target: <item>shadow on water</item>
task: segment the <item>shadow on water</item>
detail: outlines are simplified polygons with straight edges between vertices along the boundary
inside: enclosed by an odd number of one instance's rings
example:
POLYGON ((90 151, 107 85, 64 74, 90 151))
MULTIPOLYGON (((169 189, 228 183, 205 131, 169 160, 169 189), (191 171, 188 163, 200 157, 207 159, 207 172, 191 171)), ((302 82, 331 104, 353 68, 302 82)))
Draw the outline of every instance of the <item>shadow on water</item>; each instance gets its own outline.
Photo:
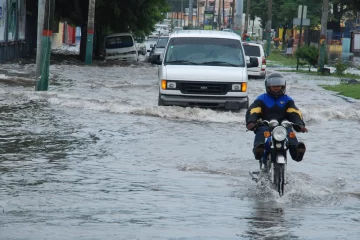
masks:
POLYGON ((294 236, 289 230, 289 221, 285 217, 285 211, 287 210, 280 206, 275 202, 255 202, 255 204, 252 212, 253 216, 243 218, 247 221, 248 228, 241 237, 244 237, 252 239, 297 239, 298 237, 294 236))

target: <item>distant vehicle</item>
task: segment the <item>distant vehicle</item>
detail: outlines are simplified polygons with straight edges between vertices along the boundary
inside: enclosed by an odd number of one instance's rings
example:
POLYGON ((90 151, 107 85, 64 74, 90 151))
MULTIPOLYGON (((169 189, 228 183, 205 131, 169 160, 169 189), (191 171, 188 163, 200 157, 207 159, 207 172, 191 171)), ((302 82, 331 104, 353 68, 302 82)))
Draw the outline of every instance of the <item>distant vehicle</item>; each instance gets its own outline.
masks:
POLYGON ((136 48, 138 52, 138 54, 145 55, 146 55, 146 51, 145 36, 141 36, 139 37, 134 37, 136 48))
POLYGON ((223 30, 222 28, 222 31, 227 32, 235 32, 233 30, 228 28, 224 28, 223 30))
POLYGON ((169 39, 169 36, 167 35, 162 35, 161 37, 160 35, 155 45, 151 46, 152 48, 152 49, 149 56, 149 62, 153 63, 154 64, 159 59, 160 55, 164 53, 164 51, 169 39))
POLYGON ((169 34, 170 31, 168 25, 164 24, 156 24, 155 26, 155 30, 153 31, 151 35, 156 35, 169 34))
POLYGON ((174 27, 173 32, 178 31, 184 30, 183 29, 183 27, 174 27))
POLYGON ((105 38, 105 60, 112 60, 133 61, 137 61, 138 59, 138 53, 137 51, 135 42, 133 37, 131 33, 115 33, 117 34, 112 34, 106 37, 105 38))
POLYGON ((248 108, 249 102, 247 87, 248 79, 247 68, 256 67, 258 63, 255 57, 250 58, 250 63, 246 65, 244 52, 240 36, 234 33, 206 30, 193 30, 189 31, 179 31, 172 34, 171 35, 164 54, 161 55, 160 60, 155 62, 159 65, 159 91, 158 106, 183 106, 211 108, 222 108, 227 110, 238 111, 244 108, 248 108))
POLYGON ((247 42, 243 42, 243 46, 245 53, 246 57, 246 61, 248 62, 250 61, 250 57, 256 57, 258 60, 258 67, 248 68, 248 76, 257 77, 262 78, 260 79, 265 79, 266 75, 266 60, 263 48, 264 47, 260 44, 253 43, 247 42))
POLYGON ((158 37, 158 36, 149 35, 145 42, 146 48, 146 56, 149 56, 152 49, 151 46, 152 45, 154 46, 156 44, 158 37))

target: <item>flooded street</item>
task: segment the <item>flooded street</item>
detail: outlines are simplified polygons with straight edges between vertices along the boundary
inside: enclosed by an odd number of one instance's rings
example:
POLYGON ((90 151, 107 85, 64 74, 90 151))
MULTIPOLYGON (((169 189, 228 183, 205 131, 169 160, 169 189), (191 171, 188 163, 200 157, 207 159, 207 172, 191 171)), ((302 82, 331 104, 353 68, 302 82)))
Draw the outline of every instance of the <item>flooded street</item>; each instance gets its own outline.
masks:
MULTIPOLYGON (((298 133, 298 138, 307 144, 307 152, 303 161, 299 163, 290 160, 288 165, 289 183, 282 198, 268 186, 255 183, 249 176, 249 170, 259 167, 251 152, 254 134, 245 130, 245 110, 238 113, 176 107, 158 107, 157 67, 146 63, 140 63, 136 65, 106 67, 66 65, 52 65, 49 92, 35 92, 30 78, 36 68, 31 64, 23 65, 1 64, 0 83, 0 153, 0 236, 0 240, 37 239, 61 240, 66 239, 185 239, 189 240, 264 239, 358 239, 360 235, 360 164, 357 150, 360 140, 360 101, 341 97, 318 86, 320 84, 336 84, 340 79, 331 77, 324 78, 293 73, 284 73, 288 81, 287 93, 293 98, 302 112, 309 131, 305 134, 298 133)), ((249 80, 250 102, 265 91, 263 80, 249 80)))

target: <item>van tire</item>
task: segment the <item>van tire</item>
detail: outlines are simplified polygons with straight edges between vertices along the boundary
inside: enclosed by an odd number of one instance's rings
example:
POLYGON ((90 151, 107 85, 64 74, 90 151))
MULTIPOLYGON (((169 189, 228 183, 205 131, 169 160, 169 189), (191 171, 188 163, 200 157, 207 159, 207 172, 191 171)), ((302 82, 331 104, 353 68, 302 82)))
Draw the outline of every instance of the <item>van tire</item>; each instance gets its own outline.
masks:
POLYGON ((158 106, 165 106, 165 105, 161 99, 159 94, 158 101, 158 106))

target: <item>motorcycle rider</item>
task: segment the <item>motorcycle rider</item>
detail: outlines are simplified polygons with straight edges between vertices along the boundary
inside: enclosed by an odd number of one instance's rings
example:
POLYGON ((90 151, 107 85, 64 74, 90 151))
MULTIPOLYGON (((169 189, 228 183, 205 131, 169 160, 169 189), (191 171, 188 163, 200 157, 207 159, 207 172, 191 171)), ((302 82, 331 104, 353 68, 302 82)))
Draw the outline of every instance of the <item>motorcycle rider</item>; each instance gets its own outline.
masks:
MULTIPOLYGON (((265 141, 264 132, 269 131, 269 127, 264 125, 258 125, 257 122, 260 119, 269 121, 275 119, 280 122, 285 119, 294 123, 293 127, 295 131, 304 133, 308 131, 303 120, 301 112, 295 105, 294 100, 289 96, 285 94, 286 90, 286 79, 279 73, 270 73, 265 80, 266 93, 259 96, 257 98, 250 106, 246 113, 246 126, 248 130, 254 131, 255 136, 253 152, 255 156, 255 159, 260 160, 263 154, 265 146, 265 141)), ((305 144, 302 142, 298 142, 297 137, 293 138, 289 138, 289 151, 292 159, 298 162, 302 160, 306 150, 305 144)), ((292 132, 292 128, 287 130, 292 132)))

